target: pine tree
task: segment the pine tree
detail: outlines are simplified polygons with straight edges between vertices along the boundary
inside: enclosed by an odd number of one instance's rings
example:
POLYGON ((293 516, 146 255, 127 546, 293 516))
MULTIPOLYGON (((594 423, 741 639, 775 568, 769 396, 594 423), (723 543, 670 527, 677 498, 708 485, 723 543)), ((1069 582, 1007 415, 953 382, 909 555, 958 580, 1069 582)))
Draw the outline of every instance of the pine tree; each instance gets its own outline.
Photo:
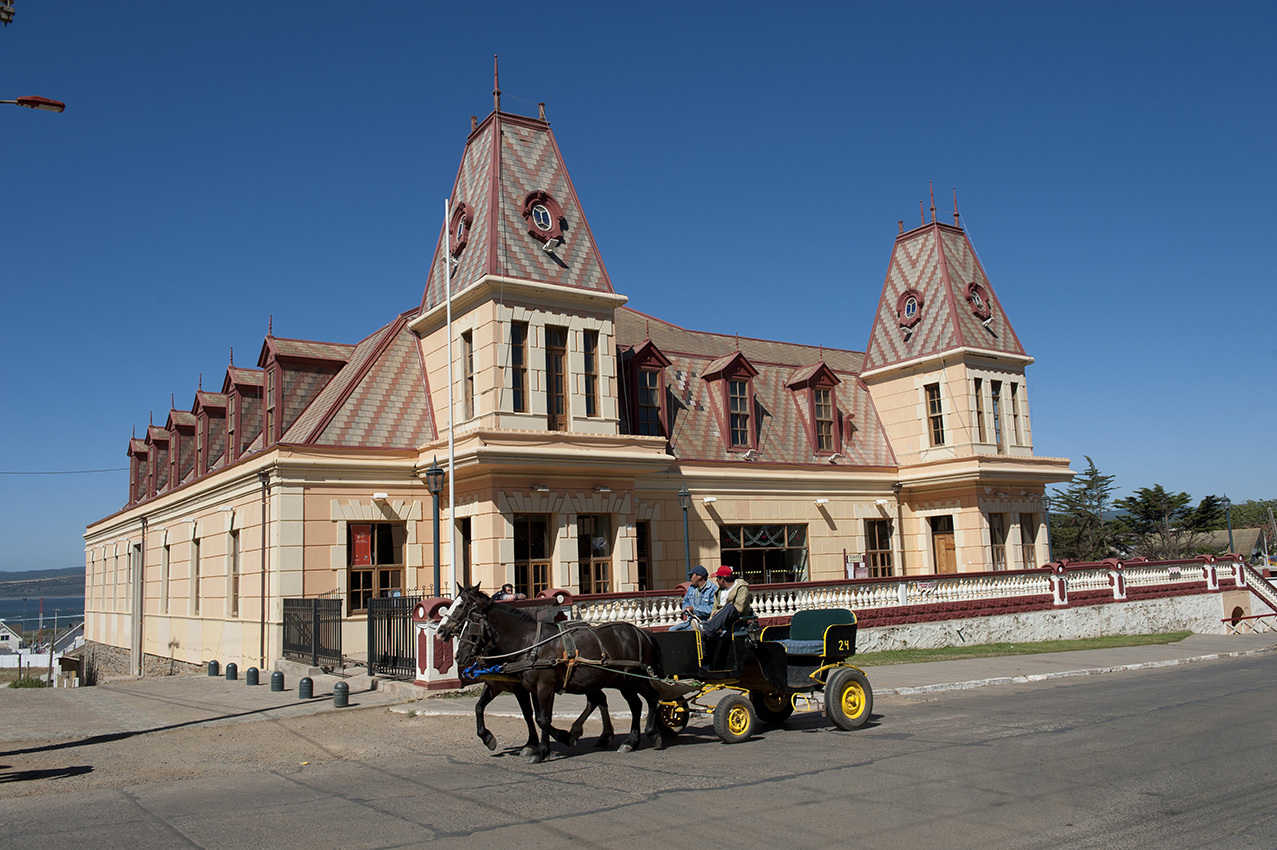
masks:
POLYGON ((1117 530, 1113 522, 1104 516, 1111 509, 1114 476, 1101 474, 1090 457, 1086 455, 1087 469, 1073 480, 1065 491, 1054 490, 1055 496, 1051 520, 1051 533, 1055 558, 1081 561, 1099 561, 1116 553, 1117 530))
POLYGON ((1222 503, 1214 495, 1205 497, 1196 507, 1192 507, 1190 495, 1186 492, 1173 493, 1166 491, 1160 484, 1153 487, 1137 489, 1133 496, 1117 501, 1116 506, 1125 513, 1120 519, 1121 527, 1128 537, 1134 554, 1157 560, 1174 559, 1195 556, 1204 541, 1205 532, 1223 525, 1222 503))

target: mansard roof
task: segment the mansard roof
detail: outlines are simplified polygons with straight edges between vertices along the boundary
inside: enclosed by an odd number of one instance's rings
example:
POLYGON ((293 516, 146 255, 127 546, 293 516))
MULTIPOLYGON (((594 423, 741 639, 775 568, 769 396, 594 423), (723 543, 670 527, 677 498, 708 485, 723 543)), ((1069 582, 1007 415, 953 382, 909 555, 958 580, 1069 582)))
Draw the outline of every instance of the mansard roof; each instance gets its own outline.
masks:
POLYGON ((224 393, 215 393, 199 390, 196 394, 196 398, 191 411, 194 413, 201 409, 222 409, 226 407, 228 402, 228 396, 224 393))
POLYGON ((149 453, 149 448, 145 440, 134 437, 131 437, 129 443, 127 454, 145 456, 149 453))
POLYGON ((167 430, 158 426, 149 425, 147 431, 146 442, 152 444, 160 442, 168 443, 170 439, 170 435, 167 430))
POLYGON ((414 335, 408 329, 408 322, 419 313, 411 309, 352 347, 347 363, 327 384, 282 437, 281 442, 383 448, 415 448, 431 439, 435 432, 429 406, 426 381, 414 335))
MULTIPOLYGON (((469 134, 451 196, 454 217, 461 208, 468 219, 465 247, 456 256, 450 283, 454 294, 486 276, 494 275, 608 293, 614 291, 548 121, 494 111, 469 134), (534 193, 543 193, 553 200, 545 205, 563 213, 550 232, 557 234, 561 228, 561 243, 547 251, 546 232, 534 236, 526 212, 534 193)), ((444 273, 445 234, 454 227, 450 222, 441 227, 422 303, 424 313, 445 300, 444 273)))
POLYGON ((196 425, 196 418, 192 412, 180 410, 170 409, 165 428, 171 431, 176 427, 189 428, 194 428, 196 425))
POLYGON ((989 351, 1027 357, 1006 315, 964 229, 934 221, 897 236, 867 348, 863 371, 867 372, 900 362, 959 349, 989 351), (915 324, 905 327, 900 314, 901 305, 912 293, 921 304, 915 324), (980 303, 972 298, 971 290, 979 286, 980 303))
POLYGON ((789 383, 813 364, 822 365, 837 381, 837 406, 842 416, 856 422, 854 439, 844 443, 837 466, 888 467, 897 465, 866 385, 856 377, 863 358, 859 352, 687 330, 624 306, 616 310, 616 338, 623 355, 631 356, 649 343, 656 346, 670 363, 666 370, 666 385, 673 402, 669 406, 670 445, 676 458, 739 462, 739 456, 728 451, 716 410, 721 401, 712 383, 702 377, 739 362, 757 370, 752 380, 756 411, 759 415, 758 460, 765 463, 830 464, 828 457, 818 457, 812 447, 801 408, 789 383))

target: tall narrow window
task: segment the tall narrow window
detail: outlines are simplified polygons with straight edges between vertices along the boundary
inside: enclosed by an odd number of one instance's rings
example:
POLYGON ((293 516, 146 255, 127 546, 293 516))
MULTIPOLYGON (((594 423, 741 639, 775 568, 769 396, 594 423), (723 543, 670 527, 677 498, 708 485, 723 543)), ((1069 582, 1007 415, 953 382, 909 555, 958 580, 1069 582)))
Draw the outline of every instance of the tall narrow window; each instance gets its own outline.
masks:
POLYGON ((191 541, 191 609, 194 616, 200 616, 200 555, 201 543, 197 537, 191 541))
POLYGON ((640 369, 637 374, 638 380, 638 430, 640 435, 651 436, 660 436, 662 432, 660 415, 661 409, 661 373, 654 369, 640 369))
POLYGON ((578 515, 578 539, 579 585, 581 593, 607 593, 611 591, 611 527, 610 518, 606 515, 578 515))
POLYGON ((748 448, 751 444, 750 435, 749 382, 742 380, 729 380, 728 385, 730 420, 731 446, 735 448, 748 448))
POLYGON ((834 452, 834 408, 832 398, 832 390, 825 388, 815 388, 814 393, 814 410, 816 445, 817 452, 834 452))
POLYGON ((276 406, 275 397, 275 384, 276 378, 274 366, 269 366, 265 372, 265 394, 264 405, 265 411, 263 448, 275 441, 275 410, 276 406))
POLYGON ((567 333, 565 328, 547 326, 545 330, 546 334, 546 361, 547 379, 546 388, 547 430, 558 431, 566 430, 567 397, 566 393, 567 381, 567 348, 566 343, 567 333))
POLYGON ((865 521, 865 556, 871 579, 893 576, 893 567, 891 545, 891 524, 889 520, 876 519, 865 521))
POLYGON ((1021 568, 1030 569, 1038 566, 1036 547, 1037 525, 1036 516, 1032 513, 1021 513, 1019 517, 1022 555, 1022 561, 1021 568))
POLYGON ((526 347, 528 326, 524 322, 515 322, 511 324, 510 337, 510 352, 511 386, 512 396, 511 403, 513 412, 527 412, 527 354, 526 347))
POLYGON ((1019 412, 1018 383, 1012 382, 1010 385, 1010 427, 1009 440, 1011 445, 1021 446, 1019 412))
POLYGON ((1005 521, 1004 515, 1000 513, 989 513, 989 520, 992 570, 1003 570, 1007 569, 1006 554, 1006 544, 1005 521))
POLYGON ((994 439, 998 453, 1004 453, 1004 448, 1001 415, 1001 389, 1002 383, 998 381, 991 381, 991 411, 993 423, 994 439))
POLYGON ((983 391, 983 380, 980 378, 974 378, 974 409, 977 428, 978 442, 982 443, 986 442, 986 428, 984 416, 983 391))
POLYGON ((463 386, 463 418, 467 420, 472 419, 475 414, 475 385, 473 335, 471 331, 461 333, 463 386))
POLYGON ((583 357, 584 361, 583 372, 586 415, 590 417, 598 416, 598 353, 599 335, 597 331, 584 331, 583 336, 583 357))
POLYGON ((930 445, 934 447, 944 445, 945 441, 942 406, 940 392, 940 387, 938 383, 925 385, 929 427, 930 445))
POLYGON ((650 546, 650 523, 646 521, 637 521, 635 527, 636 567, 638 590, 643 591, 651 589, 650 558, 649 554, 650 546))
POLYGON ((239 398, 237 393, 233 393, 228 396, 227 407, 227 425, 226 458, 228 464, 238 458, 239 449, 236 437, 238 433, 239 413, 239 398))
POLYGON ((549 588, 550 551, 549 538, 549 516, 541 514, 517 514, 513 516, 515 586, 517 591, 531 597, 549 588))
POLYGON ((160 614, 169 614, 170 578, 170 562, 171 550, 169 545, 165 544, 162 548, 161 555, 161 576, 160 599, 160 614))
POLYGON ((461 582, 462 586, 468 586, 471 581, 471 558, 472 536, 472 521, 470 517, 464 517, 458 521, 462 571, 461 582))
POLYGON ((229 585, 229 616, 238 617, 240 613, 240 591, 241 557, 240 534, 238 530, 230 532, 229 585))

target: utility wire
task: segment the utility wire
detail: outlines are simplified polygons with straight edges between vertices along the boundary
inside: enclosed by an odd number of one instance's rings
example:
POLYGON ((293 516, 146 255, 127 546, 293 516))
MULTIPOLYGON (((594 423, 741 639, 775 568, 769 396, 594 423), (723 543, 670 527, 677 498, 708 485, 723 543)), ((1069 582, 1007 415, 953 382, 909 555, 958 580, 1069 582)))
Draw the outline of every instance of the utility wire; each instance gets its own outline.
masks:
POLYGON ((128 471, 128 467, 122 468, 97 469, 81 470, 49 471, 0 471, 0 475, 58 475, 81 474, 87 474, 128 471))

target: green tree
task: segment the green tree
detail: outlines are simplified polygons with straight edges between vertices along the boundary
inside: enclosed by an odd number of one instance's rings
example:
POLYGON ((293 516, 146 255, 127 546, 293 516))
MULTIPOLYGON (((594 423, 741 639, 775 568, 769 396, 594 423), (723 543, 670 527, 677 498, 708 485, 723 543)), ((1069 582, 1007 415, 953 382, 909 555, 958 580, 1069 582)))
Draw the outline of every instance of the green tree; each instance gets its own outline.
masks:
POLYGON ((1050 526, 1055 558, 1081 561, 1097 561, 1115 554, 1118 536, 1115 524, 1104 516, 1111 510, 1114 476, 1101 474, 1091 458, 1087 456, 1087 469, 1075 478, 1068 488, 1062 492, 1056 488, 1050 526))
POLYGON ((1234 529, 1261 527, 1269 524, 1268 509, 1270 508, 1277 514, 1277 500, 1249 500, 1245 502, 1232 504, 1231 509, 1231 516, 1234 529))
POLYGON ((1167 492, 1161 484, 1138 489, 1133 496, 1117 501, 1115 506, 1124 513, 1118 520, 1134 554, 1157 560, 1191 557, 1197 554, 1207 531, 1223 526, 1222 502, 1215 496, 1207 496, 1195 507, 1188 492, 1167 492))

